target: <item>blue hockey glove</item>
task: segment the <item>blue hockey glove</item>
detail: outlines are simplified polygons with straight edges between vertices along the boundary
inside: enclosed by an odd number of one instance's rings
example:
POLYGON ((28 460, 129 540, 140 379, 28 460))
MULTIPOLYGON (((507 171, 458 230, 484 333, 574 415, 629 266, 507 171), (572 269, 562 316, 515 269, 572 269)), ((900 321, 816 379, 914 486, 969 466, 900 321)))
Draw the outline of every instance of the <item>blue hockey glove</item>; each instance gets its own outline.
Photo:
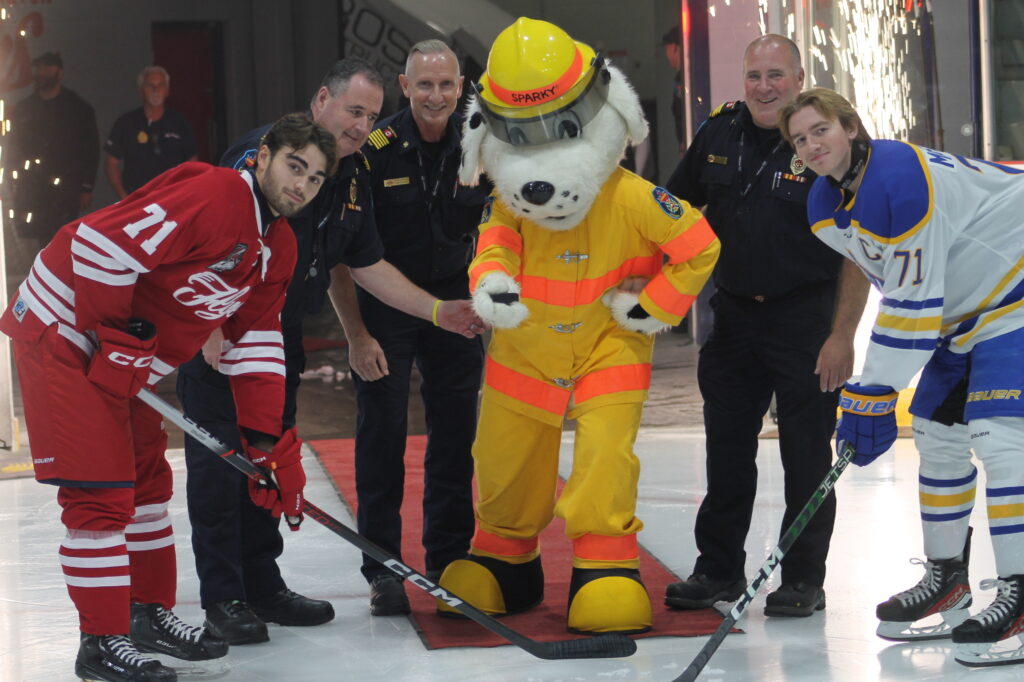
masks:
POLYGON ((840 441, 845 441, 854 447, 855 453, 852 462, 859 466, 864 466, 872 462, 892 446, 897 436, 897 427, 895 413, 898 394, 891 386, 864 386, 848 382, 842 390, 839 403, 842 413, 837 429, 837 448, 840 441))

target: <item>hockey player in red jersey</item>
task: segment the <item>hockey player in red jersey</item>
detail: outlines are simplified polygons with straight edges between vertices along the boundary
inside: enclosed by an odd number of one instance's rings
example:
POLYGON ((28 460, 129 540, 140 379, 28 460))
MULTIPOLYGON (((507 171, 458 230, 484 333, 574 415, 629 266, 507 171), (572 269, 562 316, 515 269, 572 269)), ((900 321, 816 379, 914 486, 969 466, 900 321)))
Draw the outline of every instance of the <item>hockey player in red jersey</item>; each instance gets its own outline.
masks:
POLYGON ((168 171, 118 203, 65 225, 39 256, 0 321, 0 327, 13 341, 37 481, 59 486, 57 498, 67 532, 59 551, 65 582, 80 617, 81 644, 76 663, 78 677, 100 680, 175 680, 177 673, 144 653, 157 653, 194 661, 224 657, 228 643, 175 617, 176 570, 173 533, 167 509, 172 490, 171 470, 164 456, 166 438, 159 415, 134 397, 140 388, 150 385, 193 356, 214 329, 222 328, 225 340, 220 366, 230 377, 247 456, 273 472, 279 489, 252 488, 253 501, 299 525, 305 479, 300 460, 300 442, 292 429, 282 435, 284 365, 279 315, 295 261, 295 238, 284 221, 311 201, 334 166, 337 146, 332 135, 300 114, 280 119, 264 137, 254 170, 238 171, 190 162, 168 171))

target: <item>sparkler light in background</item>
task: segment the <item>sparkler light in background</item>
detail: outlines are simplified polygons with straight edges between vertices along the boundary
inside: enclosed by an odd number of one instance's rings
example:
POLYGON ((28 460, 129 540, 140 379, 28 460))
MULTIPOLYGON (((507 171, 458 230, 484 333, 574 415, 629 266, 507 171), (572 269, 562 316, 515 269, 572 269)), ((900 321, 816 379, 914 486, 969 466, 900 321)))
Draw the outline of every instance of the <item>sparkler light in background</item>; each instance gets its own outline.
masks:
POLYGON ((869 131, 875 137, 906 139, 916 124, 910 77, 912 71, 911 46, 920 43, 921 27, 915 4, 913 13, 907 13, 903 4, 889 0, 839 0, 810 3, 797 0, 758 0, 759 26, 763 35, 774 27, 798 44, 803 51, 807 75, 805 87, 830 87, 849 98, 857 109, 869 131))

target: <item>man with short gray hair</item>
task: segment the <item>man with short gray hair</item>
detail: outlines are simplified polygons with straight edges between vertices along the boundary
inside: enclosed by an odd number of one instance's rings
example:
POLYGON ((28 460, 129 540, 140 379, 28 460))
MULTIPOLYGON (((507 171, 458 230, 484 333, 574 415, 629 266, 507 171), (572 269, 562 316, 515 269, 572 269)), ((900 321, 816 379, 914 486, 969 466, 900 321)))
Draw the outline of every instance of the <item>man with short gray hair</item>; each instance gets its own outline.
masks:
MULTIPOLYGON (((435 581, 448 563, 465 555, 474 529, 471 487, 472 467, 471 448, 476 426, 476 409, 483 364, 482 341, 454 335, 396 309, 362 287, 357 291, 359 308, 343 317, 356 391, 358 415, 355 448, 358 531, 394 555, 401 556, 401 518, 409 393, 413 364, 420 370, 428 438, 424 462, 423 531, 426 575, 435 581)), ((469 298, 467 266, 472 255, 473 239, 491 186, 463 187, 456 181, 461 159, 461 119, 455 113, 463 82, 456 54, 441 40, 426 40, 412 46, 399 83, 410 105, 377 125, 363 151, 369 163, 375 218, 387 259, 410 280, 439 298, 469 298)), ((380 616, 409 613, 409 603, 400 580, 380 563, 365 555, 362 570, 371 587, 370 614, 380 616)))
POLYGON ((181 113, 165 106, 169 94, 170 76, 164 68, 159 66, 147 66, 137 76, 137 85, 143 102, 142 106, 125 113, 116 120, 104 145, 105 157, 104 164, 106 175, 118 198, 122 199, 161 173, 180 164, 197 158, 197 145, 191 126, 181 113))

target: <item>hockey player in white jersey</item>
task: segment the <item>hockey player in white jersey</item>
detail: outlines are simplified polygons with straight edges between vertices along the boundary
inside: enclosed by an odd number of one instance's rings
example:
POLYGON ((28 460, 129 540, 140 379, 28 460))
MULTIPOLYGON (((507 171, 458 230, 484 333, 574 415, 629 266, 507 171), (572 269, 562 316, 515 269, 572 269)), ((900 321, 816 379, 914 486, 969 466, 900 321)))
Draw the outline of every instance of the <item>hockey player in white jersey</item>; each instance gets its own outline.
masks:
POLYGON ((919 491, 926 560, 923 580, 878 606, 879 635, 892 639, 922 639, 953 636, 957 661, 970 666, 985 666, 1024 662, 1024 650, 1015 636, 1024 631, 1024 333, 1024 170, 889 140, 871 140, 851 104, 832 90, 810 89, 780 112, 781 129, 800 157, 819 175, 808 200, 809 221, 817 237, 856 263, 883 294, 859 383, 848 383, 842 392, 837 438, 855 446, 854 464, 866 465, 891 448, 897 433, 894 411, 897 393, 923 368, 911 408, 915 443, 920 452, 919 491), (996 598, 981 612, 968 618, 971 595, 967 577, 971 513, 974 503, 977 472, 971 461, 971 449, 987 470, 986 504, 999 578, 981 581, 981 589, 997 588, 996 598), (914 621, 939 613, 944 619, 924 628, 914 621))

